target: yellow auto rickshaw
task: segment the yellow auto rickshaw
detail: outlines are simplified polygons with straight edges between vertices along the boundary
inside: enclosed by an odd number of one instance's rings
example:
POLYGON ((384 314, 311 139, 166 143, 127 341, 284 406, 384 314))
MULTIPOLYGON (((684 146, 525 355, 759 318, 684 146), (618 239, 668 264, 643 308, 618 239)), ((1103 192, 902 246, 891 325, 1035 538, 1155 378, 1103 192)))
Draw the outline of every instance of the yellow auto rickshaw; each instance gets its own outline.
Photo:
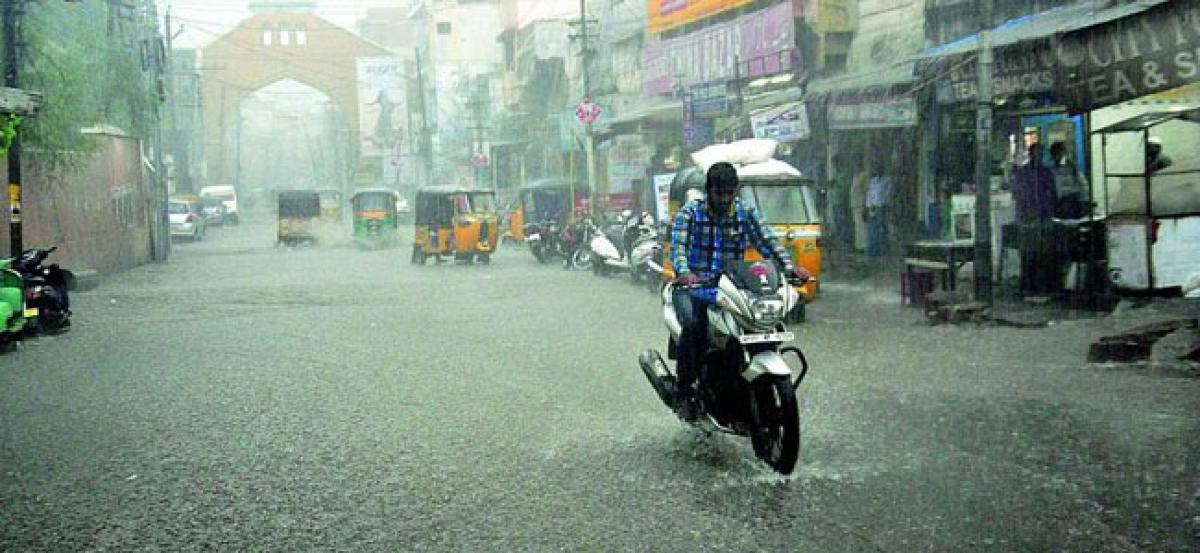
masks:
POLYGON ((320 196, 321 219, 328 222, 342 222, 344 217, 343 200, 343 195, 341 191, 337 189, 329 188, 317 190, 320 196))
POLYGON ((314 219, 320 218, 320 196, 318 192, 310 190, 290 190, 279 192, 277 198, 277 244, 290 246, 303 243, 312 244, 316 243, 317 238, 314 227, 314 219))
POLYGON ((422 188, 417 191, 414 218, 415 225, 412 263, 423 264, 431 256, 441 263, 443 255, 453 255, 455 260, 466 263, 477 261, 488 263, 499 242, 498 216, 496 212, 494 191, 469 189, 453 186, 435 186, 422 188))
MULTIPOLYGON (((772 160, 763 164, 739 166, 739 196, 747 206, 753 206, 775 232, 781 244, 788 250, 797 266, 806 268, 815 278, 820 276, 822 260, 823 227, 816 204, 815 183, 784 162, 772 160)), ((670 225, 679 209, 692 198, 704 195, 705 173, 697 167, 688 167, 677 173, 670 187, 668 207, 670 225)), ((805 317, 805 304, 814 300, 818 292, 818 278, 796 288, 804 300, 790 315, 792 321, 801 321, 805 317)), ((670 231, 663 249, 667 254, 664 263, 664 279, 673 279, 675 275, 670 263, 670 231)), ((745 259, 757 260, 762 258, 755 247, 748 246, 745 259)))
POLYGON ((524 243, 526 239, 526 229, 531 225, 538 225, 545 221, 552 220, 560 226, 573 221, 574 213, 580 200, 588 197, 587 185, 579 184, 571 185, 570 181, 560 178, 548 178, 532 181, 518 189, 517 201, 509 220, 508 227, 504 238, 524 243))

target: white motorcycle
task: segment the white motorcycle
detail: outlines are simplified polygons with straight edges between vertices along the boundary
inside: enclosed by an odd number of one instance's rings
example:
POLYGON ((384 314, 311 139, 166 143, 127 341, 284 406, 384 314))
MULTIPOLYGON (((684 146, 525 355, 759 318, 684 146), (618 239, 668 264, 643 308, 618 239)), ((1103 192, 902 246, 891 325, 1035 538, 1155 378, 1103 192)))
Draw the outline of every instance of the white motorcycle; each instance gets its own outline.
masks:
MULTIPOLYGON (((709 433, 717 431, 750 438, 756 455, 779 473, 791 474, 799 457, 800 425, 796 391, 808 371, 807 361, 799 348, 783 345, 795 339, 784 323, 785 317, 801 299, 791 285, 772 262, 737 262, 712 282, 702 283, 692 289, 715 285, 716 301, 708 310, 708 347, 702 356, 697 376, 695 394, 699 409, 698 416, 689 423, 709 433), (784 356, 795 356, 795 362, 790 364, 784 356)), ((675 405, 677 379, 657 350, 649 349, 639 354, 639 364, 661 400, 670 408, 675 405)), ((675 359, 681 328, 671 299, 678 286, 672 282, 662 289, 663 316, 670 333, 668 357, 675 359)))

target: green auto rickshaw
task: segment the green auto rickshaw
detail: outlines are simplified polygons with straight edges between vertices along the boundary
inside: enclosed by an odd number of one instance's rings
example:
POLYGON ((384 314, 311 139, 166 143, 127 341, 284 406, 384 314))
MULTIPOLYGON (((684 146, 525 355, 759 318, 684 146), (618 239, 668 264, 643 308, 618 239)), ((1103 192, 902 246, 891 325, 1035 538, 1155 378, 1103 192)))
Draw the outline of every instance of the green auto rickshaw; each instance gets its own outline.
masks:
POLYGON ((356 190, 351 199, 353 214, 353 234, 355 242, 360 248, 373 249, 390 248, 396 246, 399 221, 397 211, 398 194, 394 190, 385 188, 367 188, 356 190))
POLYGON ((287 190, 278 192, 277 201, 277 244, 289 246, 300 244, 314 244, 318 241, 314 226, 314 220, 319 218, 321 214, 319 193, 311 190, 287 190))

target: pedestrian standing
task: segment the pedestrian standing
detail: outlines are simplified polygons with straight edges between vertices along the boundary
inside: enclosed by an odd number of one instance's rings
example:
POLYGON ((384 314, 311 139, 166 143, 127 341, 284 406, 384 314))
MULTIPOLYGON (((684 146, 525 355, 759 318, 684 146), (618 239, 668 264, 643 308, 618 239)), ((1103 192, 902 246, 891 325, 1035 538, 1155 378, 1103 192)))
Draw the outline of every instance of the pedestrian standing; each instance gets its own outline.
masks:
POLYGON ((868 219, 866 254, 872 257, 878 257, 885 252, 889 238, 889 209, 894 191, 894 187, 891 177, 885 174, 885 169, 882 161, 876 160, 867 187, 865 206, 868 219))
POLYGON ((851 211, 853 228, 853 242, 855 251, 864 251, 867 243, 867 214, 866 205, 867 185, 870 175, 868 168, 864 166, 854 176, 851 181, 850 192, 851 211))
POLYGON ((1044 293, 1056 291, 1059 269, 1051 238, 1051 227, 1057 201, 1053 172, 1043 164, 1044 146, 1035 142, 1028 148, 1029 156, 1028 163, 1014 171, 1011 190, 1015 208, 1016 221, 1027 229, 1026 235, 1033 237, 1021 250, 1021 291, 1032 293, 1044 293))

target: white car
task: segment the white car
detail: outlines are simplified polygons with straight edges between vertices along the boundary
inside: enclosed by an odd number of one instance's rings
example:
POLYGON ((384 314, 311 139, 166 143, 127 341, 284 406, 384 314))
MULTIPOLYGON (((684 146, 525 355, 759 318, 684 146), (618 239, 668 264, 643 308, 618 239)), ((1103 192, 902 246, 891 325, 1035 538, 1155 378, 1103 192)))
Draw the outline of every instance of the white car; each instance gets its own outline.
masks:
POLYGON ((197 205, 192 201, 171 199, 168 203, 168 216, 170 224, 170 235, 172 239, 181 238, 197 241, 204 239, 206 228, 204 217, 199 214, 197 205))

